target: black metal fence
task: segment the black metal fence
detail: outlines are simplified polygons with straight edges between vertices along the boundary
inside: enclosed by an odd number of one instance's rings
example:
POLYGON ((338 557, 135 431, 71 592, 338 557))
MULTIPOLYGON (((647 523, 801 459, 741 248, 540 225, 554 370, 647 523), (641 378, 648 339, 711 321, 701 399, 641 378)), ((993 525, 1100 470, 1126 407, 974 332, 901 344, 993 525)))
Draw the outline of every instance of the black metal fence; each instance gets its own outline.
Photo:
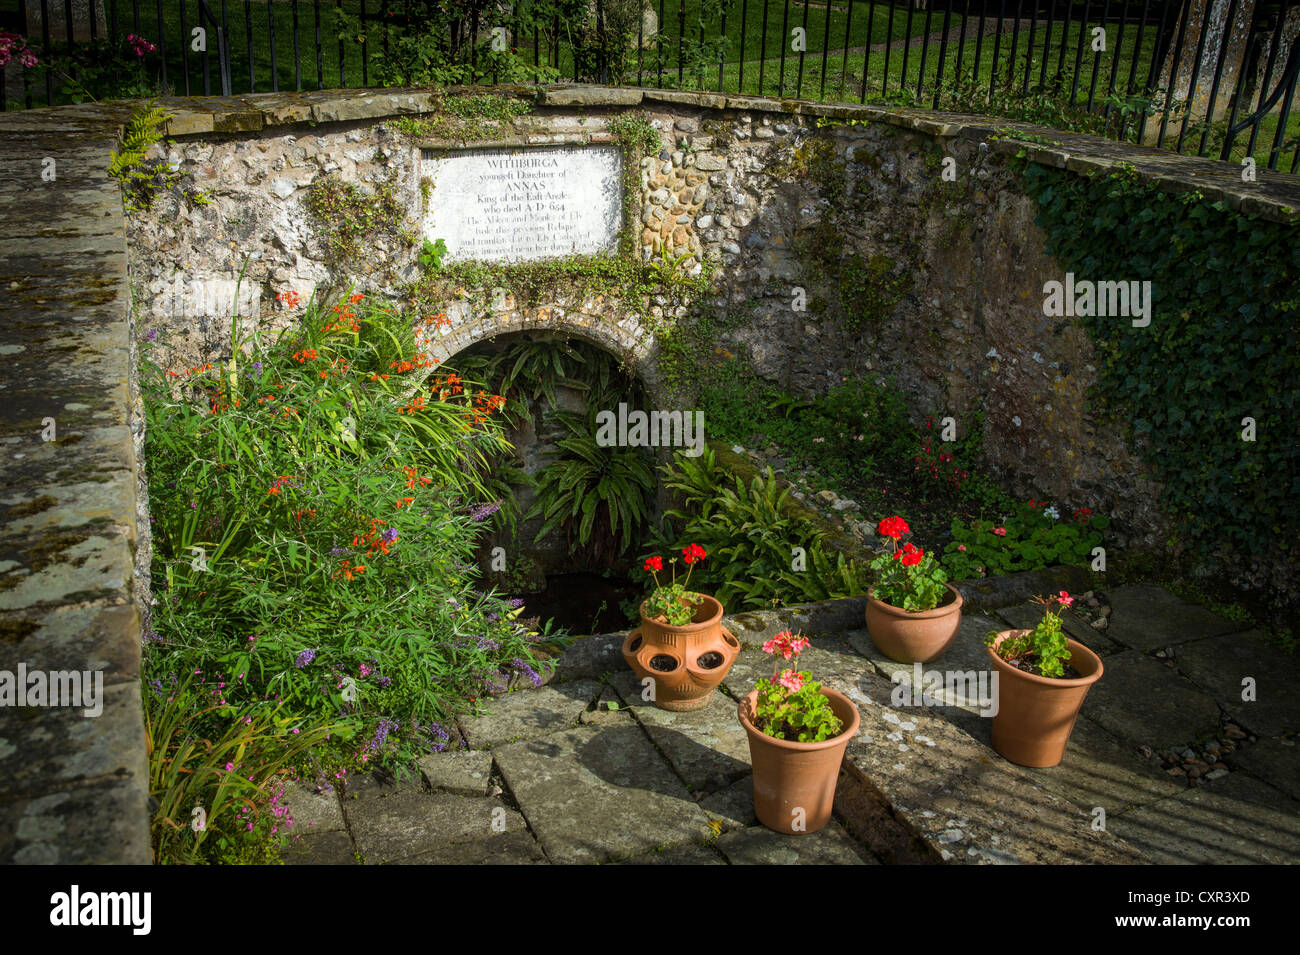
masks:
POLYGON ((1295 174, 1300 166, 1300 116, 1291 115, 1300 69, 1300 0, 780 0, 392 0, 0 0, 21 5, 17 13, 0 8, 0 27, 18 35, 41 65, 25 70, 12 56, 0 92, 0 108, 29 108, 90 97, 221 94, 359 86, 568 80, 976 111, 1066 126, 1224 160, 1253 155, 1261 165, 1295 174))

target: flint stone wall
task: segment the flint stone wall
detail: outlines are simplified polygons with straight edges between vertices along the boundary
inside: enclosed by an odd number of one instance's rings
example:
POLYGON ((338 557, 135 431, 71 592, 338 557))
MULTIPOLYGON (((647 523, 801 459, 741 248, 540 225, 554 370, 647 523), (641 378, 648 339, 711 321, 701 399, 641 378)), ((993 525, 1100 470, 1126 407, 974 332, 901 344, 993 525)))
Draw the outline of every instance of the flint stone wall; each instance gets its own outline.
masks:
MULTIPOLYGON (((596 342, 624 358, 659 400, 682 402, 663 392, 653 325, 700 307, 744 315, 719 346, 746 356, 755 374, 803 393, 821 393, 850 375, 893 376, 915 418, 983 412, 983 463, 1018 494, 1109 513, 1118 521, 1108 546, 1154 545, 1164 533, 1159 489, 1118 427, 1089 414, 1084 399, 1098 372, 1088 334, 1072 319, 1043 316, 1043 284, 1066 276, 1046 253, 1033 206, 1006 157, 1024 148, 1035 161, 1085 174, 1128 162, 1170 191, 1195 190, 1282 221, 1298 206, 1296 184, 1270 173, 1245 186, 1222 164, 1052 130, 1050 146, 997 138, 982 118, 638 89, 501 87, 498 92, 536 102, 534 109, 470 144, 405 135, 395 117, 437 111, 457 91, 352 92, 251 96, 173 121, 171 144, 154 148, 213 201, 195 206, 177 188, 127 223, 132 272, 143 302, 142 327, 163 326, 178 344, 177 364, 214 361, 229 349, 231 292, 246 260, 240 312, 274 328, 293 320, 275 305, 277 293, 354 284, 364 292, 400 300, 402 284, 418 277, 419 225, 438 185, 421 195, 421 150, 614 142, 610 119, 643 111, 660 134, 661 150, 642 159, 627 222, 635 254, 698 273, 703 258, 717 263, 715 297, 674 310, 665 300, 629 304, 617 294, 557 297, 534 307, 465 294, 445 303, 452 325, 432 337, 439 358, 501 333, 554 328, 596 342), (370 191, 390 183, 406 218, 404 224, 374 237, 357 263, 331 264, 322 230, 306 211, 308 189, 321 176, 336 176, 370 191), (867 278, 843 313, 826 305, 839 293, 815 259, 829 236, 842 245, 836 254, 869 265, 867 278), (956 182, 940 176, 945 156, 956 160, 956 182)), ((997 129, 1048 132, 1025 124, 1000 122, 997 129)))

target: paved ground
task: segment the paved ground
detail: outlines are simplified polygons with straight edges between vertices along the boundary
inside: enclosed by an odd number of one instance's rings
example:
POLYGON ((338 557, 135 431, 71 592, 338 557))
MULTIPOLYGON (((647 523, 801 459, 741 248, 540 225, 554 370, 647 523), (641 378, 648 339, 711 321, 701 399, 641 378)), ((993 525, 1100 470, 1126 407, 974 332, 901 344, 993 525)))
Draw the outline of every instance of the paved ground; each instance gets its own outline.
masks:
MULTIPOLYGON (((298 834, 285 858, 292 863, 526 864, 575 863, 689 864, 942 862, 1213 863, 1300 862, 1300 721, 1291 691, 1300 675, 1300 658, 1273 649, 1256 634, 1152 586, 1132 585, 1097 594, 1099 605, 1069 619, 1068 628, 1105 658, 1105 675, 1089 696, 1062 765, 1045 771, 1016 768, 993 753, 979 701, 945 690, 942 706, 914 707, 906 684, 915 674, 881 656, 854 616, 863 604, 852 600, 728 618, 746 647, 711 705, 693 713, 667 713, 639 700, 638 686, 617 655, 618 634, 586 638, 567 651, 549 684, 500 697, 487 715, 461 722, 466 750, 430 756, 401 784, 362 778, 326 794, 303 787, 291 799, 298 834), (816 635, 802 667, 856 699, 864 717, 841 776, 834 822, 815 836, 781 836, 758 825, 753 815, 749 755, 734 703, 769 666, 757 643, 789 625, 816 635)), ((986 630, 1031 623, 1037 608, 1024 604, 966 617, 955 645, 926 671, 988 670, 980 638, 986 630)))

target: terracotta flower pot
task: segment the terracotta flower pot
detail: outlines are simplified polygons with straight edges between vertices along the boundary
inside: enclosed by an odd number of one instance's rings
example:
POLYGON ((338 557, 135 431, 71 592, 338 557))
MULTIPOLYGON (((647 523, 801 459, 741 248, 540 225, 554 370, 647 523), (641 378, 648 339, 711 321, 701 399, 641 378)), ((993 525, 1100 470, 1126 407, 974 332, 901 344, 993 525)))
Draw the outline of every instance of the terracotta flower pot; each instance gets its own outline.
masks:
POLYGON ((702 600, 691 623, 680 626, 656 622, 646 618, 645 603, 641 607, 642 625, 627 636, 622 647, 622 656, 640 680, 653 679, 655 691, 654 702, 659 708, 672 711, 694 710, 707 705, 714 690, 730 670, 740 650, 739 641, 721 625, 723 607, 715 598, 702 594, 702 600))
POLYGON ((824 828, 830 819, 841 764, 848 742, 859 731, 860 719, 857 707, 843 694, 823 687, 821 691, 829 700, 832 710, 843 722, 843 730, 833 738, 818 742, 803 742, 784 740, 766 735, 756 728, 751 719, 759 691, 752 690, 738 705, 738 716, 747 733, 753 771, 753 797, 756 816, 768 829, 787 834, 812 833, 824 828))
POLYGON ((1030 632, 1024 629, 999 632, 993 647, 986 647, 998 677, 998 709, 993 718, 992 743, 996 751, 1011 762, 1028 767, 1051 767, 1060 763, 1078 714, 1090 688, 1102 675, 1104 669, 1100 657, 1078 641, 1067 638, 1071 653, 1070 664, 1083 676, 1072 679, 1059 679, 1035 675, 1012 666, 995 653, 994 649, 1009 637, 1030 632))
POLYGON ((950 584, 946 584, 950 598, 929 611, 909 612, 875 598, 875 587, 869 589, 865 618, 869 633, 875 646, 892 660, 902 663, 927 663, 940 656, 948 647, 958 631, 961 619, 962 595, 950 584))

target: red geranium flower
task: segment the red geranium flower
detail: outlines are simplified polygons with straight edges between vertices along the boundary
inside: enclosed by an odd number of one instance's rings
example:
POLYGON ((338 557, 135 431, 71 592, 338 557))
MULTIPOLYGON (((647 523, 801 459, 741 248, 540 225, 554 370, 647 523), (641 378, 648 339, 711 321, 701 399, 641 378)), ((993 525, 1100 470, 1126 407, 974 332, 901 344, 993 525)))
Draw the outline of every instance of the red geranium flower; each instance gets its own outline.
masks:
POLYGON ((645 562, 644 569, 648 572, 656 572, 662 570, 662 558, 658 556, 648 558, 645 562))
POLYGON ((910 528, 901 516, 895 516, 881 520, 877 527, 877 532, 881 535, 896 540, 905 534, 910 533, 910 528))
POLYGON ((706 558, 706 553, 700 545, 692 543, 682 550, 684 562, 689 565, 706 558))

